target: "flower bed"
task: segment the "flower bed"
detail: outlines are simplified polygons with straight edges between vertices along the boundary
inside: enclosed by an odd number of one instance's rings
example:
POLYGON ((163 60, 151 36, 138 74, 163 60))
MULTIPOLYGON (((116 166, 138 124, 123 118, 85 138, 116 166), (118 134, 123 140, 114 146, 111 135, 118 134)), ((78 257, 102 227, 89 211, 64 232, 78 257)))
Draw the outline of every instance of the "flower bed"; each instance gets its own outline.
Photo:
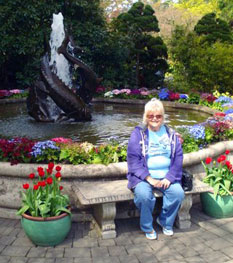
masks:
POLYGON ((135 90, 125 89, 116 89, 109 91, 105 92, 105 89, 102 87, 97 89, 96 91, 99 97, 100 96, 107 98, 135 99, 150 99, 155 97, 163 101, 175 101, 183 103, 203 105, 225 112, 229 112, 233 113, 233 97, 228 92, 220 94, 217 90, 213 94, 207 93, 200 93, 196 92, 188 94, 183 94, 169 90, 168 88, 163 88, 160 90, 155 89, 149 90, 147 88, 133 89, 135 90))
POLYGON ((24 98, 28 96, 28 91, 26 90, 13 89, 11 90, 0 90, 0 99, 15 99, 24 98))
POLYGON ((54 138, 50 140, 42 141, 36 141, 30 140, 26 138, 15 138, 10 140, 6 139, 0 139, 0 161, 11 162, 11 164, 24 163, 46 163, 51 162, 71 164, 105 164, 121 162, 126 160, 126 146, 117 143, 113 141, 107 144, 103 144, 99 146, 95 146, 92 144, 87 142, 81 143, 74 142, 70 139, 62 138, 54 138))
POLYGON ((184 153, 194 152, 206 147, 212 143, 221 141, 232 140, 233 138, 233 118, 228 114, 220 112, 216 112, 212 117, 208 118, 205 122, 191 126, 182 126, 176 130, 181 134, 184 141, 183 144, 183 149, 184 153))

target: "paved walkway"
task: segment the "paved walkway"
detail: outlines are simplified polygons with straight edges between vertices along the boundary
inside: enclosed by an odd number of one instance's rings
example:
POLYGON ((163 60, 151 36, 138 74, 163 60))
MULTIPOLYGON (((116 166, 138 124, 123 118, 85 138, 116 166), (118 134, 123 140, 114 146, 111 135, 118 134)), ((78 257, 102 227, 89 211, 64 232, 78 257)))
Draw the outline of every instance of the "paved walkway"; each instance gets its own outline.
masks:
POLYGON ((106 240, 95 238, 91 238, 87 236, 89 225, 88 223, 74 223, 71 231, 67 239, 61 244, 55 247, 35 247, 25 236, 20 224, 20 220, 13 220, 0 218, 0 263, 85 263, 150 263, 162 262, 166 263, 199 262, 214 262, 219 263, 224 262, 233 263, 233 218, 225 219, 215 219, 205 216, 201 211, 199 205, 195 205, 191 210, 192 216, 192 225, 191 229, 182 231, 175 229, 175 235, 172 237, 165 237, 157 225, 154 226, 158 231, 159 239, 155 241, 147 240, 139 230, 138 223, 138 219, 117 220, 117 225, 118 237, 114 239, 106 240))

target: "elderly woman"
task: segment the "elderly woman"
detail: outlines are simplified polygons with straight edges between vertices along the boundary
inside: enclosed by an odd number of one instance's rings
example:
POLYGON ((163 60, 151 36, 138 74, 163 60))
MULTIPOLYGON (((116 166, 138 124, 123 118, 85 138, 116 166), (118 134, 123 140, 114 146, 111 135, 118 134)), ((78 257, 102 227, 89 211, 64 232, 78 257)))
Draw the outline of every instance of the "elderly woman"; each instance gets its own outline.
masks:
POLYGON ((173 236, 173 225, 178 211, 184 196, 184 192, 181 185, 183 154, 181 144, 179 138, 173 130, 164 124, 164 108, 162 102, 156 99, 153 99, 145 105, 143 120, 145 127, 136 127, 132 133, 128 145, 127 156, 128 172, 127 176, 128 180, 128 188, 134 192, 134 201, 136 206, 140 212, 140 227, 148 239, 157 239, 157 235, 153 227, 153 218, 152 214, 155 206, 156 199, 152 193, 155 188, 163 193, 163 203, 162 210, 156 221, 162 228, 164 235, 173 236))

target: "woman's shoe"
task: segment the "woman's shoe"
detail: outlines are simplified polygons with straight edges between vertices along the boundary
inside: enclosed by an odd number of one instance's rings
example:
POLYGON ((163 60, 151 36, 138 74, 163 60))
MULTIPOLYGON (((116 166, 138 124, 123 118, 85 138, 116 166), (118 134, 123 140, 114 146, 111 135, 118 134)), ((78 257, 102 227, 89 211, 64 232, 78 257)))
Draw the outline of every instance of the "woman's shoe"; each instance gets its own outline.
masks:
POLYGON ((157 217, 156 221, 158 225, 162 228, 163 233, 168 236, 173 236, 174 233, 172 229, 166 229, 165 226, 164 228, 160 222, 159 217, 157 217))
POLYGON ((153 240, 157 239, 157 235, 155 231, 154 229, 152 233, 145 233, 147 239, 152 240, 153 240))

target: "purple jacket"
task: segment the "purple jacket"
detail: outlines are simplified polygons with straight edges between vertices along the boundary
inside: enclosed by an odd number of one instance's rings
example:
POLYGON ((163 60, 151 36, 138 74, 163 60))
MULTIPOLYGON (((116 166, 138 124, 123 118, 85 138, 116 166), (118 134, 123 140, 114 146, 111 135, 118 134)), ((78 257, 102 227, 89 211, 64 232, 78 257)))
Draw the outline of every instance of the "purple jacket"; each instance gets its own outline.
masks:
MULTIPOLYGON (((147 165, 146 156, 146 149, 144 155, 143 150, 148 148, 148 128, 143 129, 143 128, 137 126, 133 131, 129 140, 127 152, 127 156, 128 172, 127 176, 128 182, 128 188, 131 189, 136 186, 139 182, 143 181, 150 174, 147 165), (145 147, 143 147, 143 142, 144 144, 145 147)), ((181 182, 182 175, 183 153, 181 144, 178 137, 175 135, 175 131, 165 125, 169 138, 171 145, 171 162, 169 170, 164 178, 168 179, 172 183, 177 182, 181 182)))

